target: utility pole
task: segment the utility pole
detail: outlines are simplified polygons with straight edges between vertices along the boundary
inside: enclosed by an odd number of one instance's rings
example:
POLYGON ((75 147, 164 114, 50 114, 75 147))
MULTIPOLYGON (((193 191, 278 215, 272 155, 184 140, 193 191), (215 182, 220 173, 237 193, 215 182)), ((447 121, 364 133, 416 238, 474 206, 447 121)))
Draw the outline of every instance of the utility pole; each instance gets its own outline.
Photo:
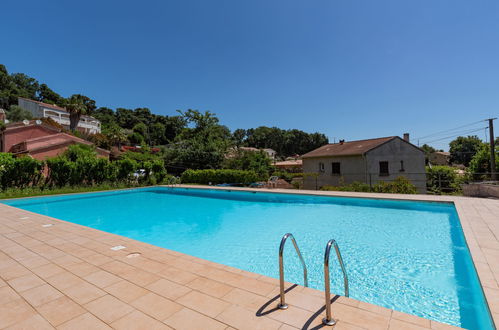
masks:
POLYGON ((494 136, 493 121, 498 118, 490 118, 488 119, 489 123, 490 143, 490 153, 491 151, 490 158, 490 162, 491 178, 492 180, 496 180, 498 179, 496 171, 495 154, 495 143, 494 139, 496 138, 494 136))

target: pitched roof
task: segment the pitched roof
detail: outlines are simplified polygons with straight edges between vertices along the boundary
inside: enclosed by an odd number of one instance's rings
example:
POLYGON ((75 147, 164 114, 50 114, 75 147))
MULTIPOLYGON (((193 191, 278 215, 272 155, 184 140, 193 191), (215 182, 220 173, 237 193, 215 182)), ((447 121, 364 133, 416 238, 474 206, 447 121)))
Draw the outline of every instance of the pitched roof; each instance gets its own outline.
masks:
MULTIPOLYGON (((23 99, 37 104, 45 108, 53 109, 54 110, 63 111, 68 113, 67 109, 63 107, 58 106, 53 104, 50 104, 22 97, 18 97, 19 99, 23 99)), ((94 117, 87 115, 83 115, 80 117, 85 118, 95 119, 94 117)))
POLYGON ((369 139, 363 140, 351 141, 340 143, 328 144, 318 148, 302 156, 302 158, 308 158, 330 156, 341 156, 362 155, 368 151, 377 147, 384 143, 398 137, 392 136, 388 137, 369 139))
MULTIPOLYGON (((75 143, 83 144, 88 145, 92 145, 92 143, 83 139, 64 133, 58 133, 56 134, 48 135, 34 138, 26 140, 17 144, 12 147, 15 152, 19 152, 23 153, 46 149, 51 147, 75 143)), ((104 153, 110 153, 106 149, 96 148, 100 151, 104 153)))
POLYGON ((68 111, 64 108, 53 104, 50 104, 34 100, 27 98, 20 97, 18 98, 23 99, 31 102, 36 103, 41 106, 52 109, 57 110, 63 111, 67 112, 68 111))

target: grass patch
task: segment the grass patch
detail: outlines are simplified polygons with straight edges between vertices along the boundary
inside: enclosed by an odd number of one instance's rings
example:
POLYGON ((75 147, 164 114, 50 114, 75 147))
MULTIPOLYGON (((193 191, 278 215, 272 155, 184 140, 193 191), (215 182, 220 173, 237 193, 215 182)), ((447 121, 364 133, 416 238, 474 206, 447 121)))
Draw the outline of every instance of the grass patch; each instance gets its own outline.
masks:
POLYGON ((42 196, 62 194, 77 193, 100 191, 141 187, 146 185, 137 185, 110 183, 104 183, 104 184, 89 186, 75 186, 55 187, 51 188, 45 187, 30 187, 22 189, 16 188, 9 188, 3 191, 0 191, 0 199, 7 199, 28 197, 37 196, 42 196))

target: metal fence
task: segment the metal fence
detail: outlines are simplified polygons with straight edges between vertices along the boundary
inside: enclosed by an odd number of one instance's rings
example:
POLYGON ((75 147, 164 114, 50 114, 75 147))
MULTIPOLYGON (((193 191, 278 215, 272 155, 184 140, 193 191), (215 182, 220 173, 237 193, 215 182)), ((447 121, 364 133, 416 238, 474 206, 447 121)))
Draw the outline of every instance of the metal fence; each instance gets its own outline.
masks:
POLYGON ((385 175, 378 173, 343 173, 339 175, 323 173, 304 173, 304 180, 308 180, 308 189, 315 189, 309 185, 312 184, 318 190, 325 185, 337 187, 346 187, 359 183, 366 187, 368 186, 370 191, 375 191, 375 186, 381 182, 390 183, 396 181, 399 177, 403 177, 407 179, 420 190, 425 190, 429 194, 459 194, 462 189, 462 185, 481 182, 499 185, 499 181, 493 179, 499 177, 499 173, 485 173, 473 173, 464 171, 454 172, 449 172, 404 172, 385 175))

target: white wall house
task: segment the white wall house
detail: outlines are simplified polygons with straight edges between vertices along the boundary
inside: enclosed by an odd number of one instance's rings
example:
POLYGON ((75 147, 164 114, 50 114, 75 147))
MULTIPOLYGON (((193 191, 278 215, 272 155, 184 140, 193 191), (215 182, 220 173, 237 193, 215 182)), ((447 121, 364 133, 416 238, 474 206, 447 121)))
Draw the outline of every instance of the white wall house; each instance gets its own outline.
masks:
POLYGON ((363 183, 373 185, 381 181, 390 182, 401 176, 405 177, 415 185, 420 193, 426 193, 425 152, 409 142, 408 133, 403 139, 396 136, 372 139, 343 142, 325 145, 302 156, 304 173, 315 173, 317 176, 304 176, 304 189, 318 189, 325 185, 339 186, 357 181, 363 183))
MULTIPOLYGON (((69 130, 70 123, 69 114, 66 109, 58 106, 41 102, 19 97, 18 100, 18 105, 22 108, 30 112, 34 118, 50 118, 69 130)), ((101 132, 101 125, 100 121, 90 116, 82 115, 76 129, 87 134, 95 134, 101 132)))

